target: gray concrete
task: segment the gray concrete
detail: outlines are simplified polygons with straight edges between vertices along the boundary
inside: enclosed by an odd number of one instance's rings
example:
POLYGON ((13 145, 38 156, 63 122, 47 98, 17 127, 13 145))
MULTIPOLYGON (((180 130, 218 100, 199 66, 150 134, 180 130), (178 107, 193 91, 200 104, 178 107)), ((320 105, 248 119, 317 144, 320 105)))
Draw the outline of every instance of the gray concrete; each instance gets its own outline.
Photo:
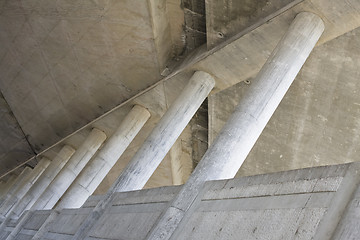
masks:
POLYGON ((324 30, 324 25, 321 19, 315 13, 299 13, 284 36, 280 41, 257 76, 247 94, 238 105, 228 121, 206 153, 178 195, 163 215, 161 219, 146 239, 170 239, 171 235, 181 221, 186 211, 194 200, 206 181, 233 178, 244 161, 293 81, 312 50, 319 39, 324 30))
POLYGON ((260 24, 261 25, 275 16, 279 15, 303 0, 274 0, 270 1, 264 0, 259 0, 255 1, 249 0, 245 0, 241 1, 208 1, 206 5, 206 29, 207 45, 209 49, 229 39, 239 33, 245 31, 249 28, 253 29, 260 24))
POLYGON ((81 173, 75 180, 63 196, 56 209, 67 208, 79 208, 95 190, 111 169, 134 138, 144 125, 151 115, 143 106, 135 105, 122 122, 117 129, 105 144, 104 146, 94 159, 85 167, 81 173))
POLYGON ((15 174, 11 174, 13 175, 10 175, 8 179, 4 184, 4 186, 2 190, 2 195, 0 197, 4 197, 7 193, 8 191, 12 186, 15 182, 17 177, 15 174))
POLYGON ((119 177, 114 184, 114 188, 118 191, 128 191, 141 189, 146 183, 159 165, 163 159, 201 104, 208 95, 214 86, 215 82, 213 78, 208 74, 204 72, 199 71, 194 73, 194 74, 180 94, 172 104, 145 141, 143 145, 138 151, 119 177))
MULTIPOLYGON (((256 143, 236 176, 254 175, 302 168, 346 163, 360 160, 358 153, 360 144, 359 134, 360 130, 360 113, 359 109, 360 97, 359 91, 360 85, 358 78, 359 74, 356 69, 360 69, 360 61, 357 57, 360 53, 360 37, 360 27, 352 31, 326 43, 314 49, 256 143)), ((237 104, 251 87, 253 79, 249 79, 249 84, 242 82, 209 97, 209 137, 211 143, 216 137, 235 108, 237 104)))
MULTIPOLYGON (((349 198, 343 198, 344 205, 348 205, 348 209, 342 209, 344 216, 338 225, 339 229, 347 228, 343 232, 343 238, 338 238, 336 234, 321 240, 340 239, 357 239, 358 234, 357 221, 358 192, 359 181, 351 182, 349 176, 355 177, 354 173, 360 167, 359 163, 342 165, 312 168, 225 180, 207 182, 200 193, 187 211, 185 220, 175 232, 171 239, 239 239, 239 235, 245 239, 267 239, 271 240, 286 239, 292 239, 311 240, 321 229, 321 223, 330 217, 327 213, 338 209, 333 203, 343 196, 344 192, 352 192, 349 198)), ((109 208, 97 222, 93 229, 89 233, 87 239, 144 239, 161 216, 162 212, 166 211, 167 204, 173 200, 181 189, 181 186, 174 186, 129 192, 115 193, 109 208)), ((14 223, 9 223, 6 231, 12 231, 12 237, 7 239, 30 239, 40 230, 45 230, 41 239, 74 239, 74 234, 89 213, 105 196, 92 196, 81 209, 64 209, 55 214, 51 211, 36 211, 27 213, 18 224, 14 223), (54 220, 51 216, 57 216, 54 220)))
POLYGON ((62 149, 52 161, 40 177, 24 196, 19 202, 12 207, 11 212, 8 216, 8 218, 16 217, 20 217, 23 212, 31 208, 31 207, 37 200, 47 187, 60 171, 74 153, 75 151, 71 146, 65 145, 62 149))
POLYGON ((55 178, 49 185, 38 199, 31 208, 31 210, 52 209, 73 182, 83 169, 88 163, 106 139, 106 136, 104 132, 98 129, 94 128, 80 147, 76 151, 55 178))
POLYGON ((194 73, 185 87, 160 120, 156 127, 152 131, 130 162, 125 168, 122 173, 109 190, 103 200, 99 202, 94 209, 80 226, 75 235, 74 239, 84 239, 89 231, 106 209, 113 199, 115 191, 128 191, 142 189, 146 183, 159 165, 176 140, 189 122, 195 113, 214 86, 215 82, 213 78, 208 74, 204 72, 199 71, 194 73))
MULTIPOLYGON (((168 23, 160 27, 154 27, 153 34, 156 39, 156 47, 150 46, 152 41, 150 28, 161 21, 154 20, 146 3, 138 4, 138 12, 127 11, 134 5, 130 2, 106 5, 103 10, 101 4, 89 8, 75 4, 64 4, 63 0, 56 6, 49 4, 39 6, 38 3, 30 1, 28 6, 4 3, 1 18, 1 26, 5 27, 0 39, 4 46, 0 65, 5 81, 0 90, 8 92, 5 97, 10 99, 10 106, 37 153, 56 141, 69 134, 100 116, 104 109, 111 109, 115 102, 119 100, 119 93, 125 93, 120 103, 115 103, 121 106, 131 99, 137 97, 135 93, 154 83, 158 84, 171 78, 186 79, 188 73, 195 70, 203 70, 215 77, 217 82, 216 92, 255 75, 259 70, 295 15, 306 10, 315 12, 324 18, 327 30, 320 41, 320 45, 359 26, 359 5, 357 0, 324 2, 320 0, 306 0, 281 14, 275 16, 265 24, 236 36, 229 41, 216 47, 213 51, 204 52, 199 49, 177 67, 168 66, 166 77, 152 78, 152 73, 158 75, 157 68, 148 67, 156 65, 155 60, 146 54, 152 55, 157 52, 162 55, 159 38, 165 37, 154 29, 169 31, 168 23), (135 67, 126 68, 126 76, 131 77, 132 81, 122 80, 124 68, 118 76, 119 62, 108 56, 109 48, 111 53, 123 51, 132 56, 141 56, 140 59, 133 59, 135 67), (117 36, 121 32, 130 38, 134 48, 125 49, 114 43, 112 36, 117 36), (82 12, 81 16, 93 16, 85 19, 91 21, 98 19, 98 24, 92 24, 75 14, 70 22, 66 17, 71 9, 77 9, 82 12), (127 34, 127 27, 145 26, 140 28, 140 37, 127 34), (33 47, 26 47, 32 40, 39 41, 36 46, 42 46, 37 50, 33 47), (51 16, 56 8, 60 9, 56 20, 42 16, 51 16), (81 47, 89 45, 97 51, 90 54, 81 47), (126 91, 132 83, 137 90, 127 96, 126 91), (135 18, 121 18, 123 10, 135 18), (99 76, 107 84, 98 84, 99 76), (104 19, 99 16, 101 11, 108 17, 104 19), (77 76, 68 84, 63 84, 73 77, 77 76), (33 7, 40 15, 32 14, 33 7), (144 52, 143 46, 153 51, 144 52), (28 12, 32 19, 24 18, 28 12), (123 25, 118 23, 117 20, 127 22, 123 25), (115 11, 121 12, 121 14, 109 14, 115 11), (31 25, 35 32, 28 31, 31 25), (119 31, 111 31, 112 27, 117 28, 119 31), (134 75, 139 76, 140 80, 135 80, 134 75), (104 56, 109 62, 101 61, 104 56), (84 45, 75 44, 81 40, 84 45), (52 61, 52 56, 60 61, 52 61), (23 82, 24 78, 33 80, 23 82), (115 91, 106 95, 101 93, 115 91), (57 53, 64 54, 62 59, 57 53), (152 81, 147 81, 150 74, 152 81), (15 48, 19 51, 8 51, 15 48), (105 62, 111 65, 104 67, 105 62), (56 113, 63 117, 55 117, 56 113), (138 23, 144 20, 144 25, 138 23), (11 38, 18 39, 12 42, 11 38), (100 57, 99 53, 106 55, 100 57), (137 51, 144 53, 139 55, 137 51), (119 81, 127 87, 122 86, 119 81)), ((170 12, 171 27, 181 25, 184 17, 178 13, 170 12)), ((151 7, 167 11, 163 1, 157 1, 151 7)), ((169 0, 173 9, 180 6, 179 2, 169 0)), ((181 30, 175 38, 181 39, 181 30)), ((174 58, 180 62, 182 58, 174 58)), ((165 39, 169 39, 166 32, 165 39)), ((164 49, 169 49, 168 44, 164 49)), ((164 14, 160 12, 162 19, 164 14)))
POLYGON ((32 171, 26 178, 24 178, 21 184, 17 189, 6 201, 0 209, 0 213, 3 217, 8 215, 11 208, 21 199, 36 182, 37 180, 49 165, 51 162, 50 160, 44 157, 39 162, 32 171))
POLYGON ((12 112, 10 107, 7 103, 1 92, 0 93, 0 140, 1 138, 0 144, 1 148, 0 153, 0 176, 1 176, 21 163, 26 159, 27 159, 34 155, 34 153, 26 139, 24 134, 21 130, 20 126, 12 112))
MULTIPOLYGON (((13 195, 24 183, 30 173, 31 173, 32 169, 29 167, 25 167, 22 171, 16 178, 14 182, 11 187, 7 190, 6 194, 3 195, 0 199, 0 207, 3 207, 7 200, 9 200, 13 195)), ((2 212, 3 211, 0 211, 0 215, 2 212)))

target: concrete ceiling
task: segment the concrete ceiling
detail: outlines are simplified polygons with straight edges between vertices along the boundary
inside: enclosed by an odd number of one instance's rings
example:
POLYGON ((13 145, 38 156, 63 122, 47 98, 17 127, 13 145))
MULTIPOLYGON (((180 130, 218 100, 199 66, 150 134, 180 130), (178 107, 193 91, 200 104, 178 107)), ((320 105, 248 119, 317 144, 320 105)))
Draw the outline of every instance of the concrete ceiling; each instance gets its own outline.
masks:
MULTIPOLYGON (((31 148, 38 153, 141 91, 152 85, 160 79, 160 73, 170 53, 165 44, 161 46, 165 48, 160 52, 156 47, 157 41, 161 40, 154 31, 162 31, 153 24, 151 5, 146 1, 118 1, 114 0, 94 1, 41 1, 37 0, 23 1, 11 1, 1 0, 0 5, 0 89, 31 146, 18 143, 18 147, 31 148)), ((11 141, 2 141, 2 157, 0 161, 7 166, 1 169, 0 174, 28 158, 30 154, 14 157, 11 141)), ((12 132, 20 139, 25 139, 21 132, 12 132)), ((9 130, 11 125, 2 127, 9 130)))
MULTIPOLYGON (((209 130, 210 139, 218 132, 226 117, 247 86, 242 83, 237 87, 220 92, 225 89, 255 76, 297 13, 309 10, 320 15, 325 20, 326 30, 311 58, 296 81, 299 86, 288 93, 289 104, 282 103, 276 114, 280 115, 266 130, 250 157, 253 164, 245 168, 249 174, 262 172, 260 159, 273 164, 271 171, 284 170, 282 160, 287 159, 287 166, 304 166, 290 163, 315 156, 317 148, 311 148, 305 135, 317 128, 320 123, 324 125, 323 131, 332 132, 327 135, 314 135, 318 144, 328 137, 337 138, 332 144, 336 144, 347 139, 338 138, 335 132, 343 127, 338 114, 357 117, 358 109, 355 105, 345 112, 333 110, 336 103, 332 98, 343 96, 347 103, 359 102, 355 93, 349 94, 352 85, 356 90, 359 65, 356 58, 359 53, 356 38, 360 33, 356 30, 360 25, 360 3, 356 0, 341 1, 317 0, 290 0, 256 1, 243 1, 241 5, 230 0, 223 5, 216 1, 191 1, 169 0, 133 0, 71 1, 61 0, 52 2, 39 0, 17 1, 0 0, 0 45, 5 47, 0 48, 0 89, 8 105, 2 104, 2 112, 13 112, 15 119, 1 127, 1 136, 15 136, 13 141, 1 141, 1 162, 0 176, 32 155, 40 153, 52 158, 65 143, 78 147, 93 126, 100 128, 109 136, 133 105, 137 103, 149 108, 152 117, 96 192, 103 193, 112 182, 177 95, 195 70, 203 70, 212 74, 217 80, 212 99, 209 130), (201 41, 201 13, 192 10, 202 7, 206 3, 206 20, 207 44, 193 51, 184 59, 180 55, 201 41), (281 124, 282 129, 275 146, 265 142, 274 137, 273 126, 281 124), (21 150, 27 154, 12 158, 13 147, 21 143, 21 150), (192 30, 200 31, 198 38, 187 46, 186 38, 195 36, 192 30), (317 112, 310 107, 320 103, 319 107, 328 104, 325 112, 317 112), (218 107, 218 99, 228 104, 218 107), (345 78, 348 85, 338 85, 345 78), (322 123, 314 120, 328 119, 322 123), (191 12, 198 17, 190 18, 191 12), (288 139, 296 139, 289 144, 288 139), (228 18, 222 17, 228 12, 228 18)), ((171 184, 171 156, 167 157, 146 187, 152 187, 171 184)), ((187 127, 178 145, 184 163, 191 171, 191 128, 187 127)), ((341 148, 332 153, 327 152, 325 143, 320 158, 326 164, 326 154, 341 154, 341 148)), ((345 126, 356 130, 355 119, 348 118, 345 126)), ((350 149, 353 145, 353 152, 347 159, 355 157, 356 145, 347 144, 350 149)), ((353 137, 352 142, 356 144, 356 131, 349 130, 353 137)))

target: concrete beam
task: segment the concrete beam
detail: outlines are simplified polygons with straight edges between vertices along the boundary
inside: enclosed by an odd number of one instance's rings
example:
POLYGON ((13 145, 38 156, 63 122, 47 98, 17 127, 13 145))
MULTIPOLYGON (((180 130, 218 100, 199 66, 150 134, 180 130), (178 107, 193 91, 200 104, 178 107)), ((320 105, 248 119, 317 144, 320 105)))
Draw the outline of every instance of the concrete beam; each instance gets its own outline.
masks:
POLYGON ((228 121, 206 153, 186 183, 150 232, 146 239, 169 239, 180 223, 206 181, 233 178, 245 159, 287 91, 293 81, 308 57, 324 30, 324 24, 320 17, 312 13, 305 12, 298 14, 264 65, 251 86, 242 100, 238 105, 228 121))

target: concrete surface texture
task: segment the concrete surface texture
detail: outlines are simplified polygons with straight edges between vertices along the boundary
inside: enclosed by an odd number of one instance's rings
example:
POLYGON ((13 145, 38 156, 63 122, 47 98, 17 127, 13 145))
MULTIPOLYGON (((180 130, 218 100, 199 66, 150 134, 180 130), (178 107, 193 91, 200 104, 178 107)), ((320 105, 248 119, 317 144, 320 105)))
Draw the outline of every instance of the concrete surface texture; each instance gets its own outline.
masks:
MULTIPOLYGON (((313 12, 324 21, 325 30, 307 61, 247 157, 237 176, 243 176, 357 161, 359 149, 359 68, 360 4, 358 0, 270 0, 248 1, 183 0, 67 1, 46 2, 37 0, 17 1, 0 0, 0 167, 1 195, 5 194, 15 183, 16 177, 27 167, 34 168, 43 156, 52 160, 51 166, 39 179, 45 182, 36 189, 32 186, 21 201, 26 205, 14 208, 15 218, 0 219, 6 231, 16 226, 19 230, 19 239, 26 239, 46 221, 50 224, 57 211, 29 211, 26 216, 37 221, 29 221, 22 215, 23 224, 29 224, 25 230, 18 224, 19 216, 50 183, 67 161, 54 161, 64 145, 78 150, 93 128, 101 129, 109 139, 116 134, 116 130, 134 106, 139 105, 147 109, 151 115, 142 128, 120 155, 112 155, 111 165, 81 201, 84 205, 73 218, 73 210, 61 210, 58 216, 64 226, 71 218, 74 224, 63 231, 73 234, 103 197, 88 195, 106 193, 141 147, 196 71, 208 72, 215 80, 215 86, 209 94, 208 107, 202 110, 205 117, 191 120, 168 153, 157 160, 160 164, 141 185, 144 189, 185 183, 207 148, 207 133, 211 144, 235 108, 235 104, 242 101, 255 85, 256 76, 296 16, 301 12, 313 12), (49 171, 54 174, 50 179, 49 171)), ((337 205, 332 212, 322 205, 309 215, 295 211, 278 213, 292 219, 293 215, 299 223, 295 236, 306 238, 316 232, 299 227, 302 223, 316 226, 319 219, 337 219, 341 222, 320 220, 316 238, 323 239, 330 225, 338 238, 352 238, 357 218, 357 197, 345 210, 339 197, 331 198, 337 205), (314 222, 307 223, 302 216, 306 216, 314 222), (322 216, 323 210, 333 217, 322 216), (344 213, 344 219, 337 218, 339 213, 344 213)), ((127 231, 125 225, 138 218, 138 211, 144 216, 142 221, 149 231, 172 199, 178 188, 169 188, 172 196, 158 202, 145 202, 143 206, 135 204, 131 213, 126 213, 126 219, 119 219, 125 226, 112 226, 127 231), (155 213, 140 211, 153 204, 155 213)), ((109 214, 108 208, 100 220, 105 228, 96 225, 99 235, 106 234, 106 226, 119 216, 109 214)), ((229 215, 225 212, 224 217, 245 225, 256 234, 260 227, 236 220, 240 217, 252 218, 244 213, 229 215)), ((246 236, 247 232, 225 231, 228 225, 222 225, 217 232, 208 232, 223 239, 234 233, 246 236)), ((204 226, 207 219, 216 219, 221 213, 203 218, 196 214, 184 218, 204 226)), ((194 226, 194 230, 187 229, 188 237, 207 238, 204 228, 194 226)), ((120 204, 109 208, 120 212, 128 207, 120 204)), ((49 239, 59 238, 54 227, 48 234, 49 239)), ((269 220, 274 212, 269 211, 260 217, 269 220)), ((285 230, 275 237, 290 237, 285 230)), ((130 197, 129 202, 138 200, 130 197)), ((91 181, 84 176, 84 182, 91 181)), ((257 223, 256 212, 253 221, 257 223)), ((79 176, 86 174, 82 170, 79 176)))
POLYGON ((143 107, 136 105, 131 110, 126 117, 120 124, 118 128, 108 141, 106 142, 104 146, 90 163, 86 165, 84 170, 80 174, 66 189, 66 191, 56 208, 76 208, 81 207, 88 197, 93 194, 96 189, 112 168, 128 146, 139 132, 150 117, 150 113, 143 107))
MULTIPOLYGON (((160 67, 164 62, 170 48, 164 45, 161 49, 163 39, 180 39, 184 36, 178 27, 184 20, 176 6, 176 1, 150 1, 137 4, 136 12, 128 11, 136 3, 127 1, 121 4, 111 1, 103 5, 60 2, 56 6, 50 3, 42 5, 35 1, 24 4, 4 2, 1 6, 1 24, 5 25, 1 37, 5 47, 2 51, 2 64, 5 73, 0 86, 5 98, 29 141, 37 152, 52 159, 60 149, 61 144, 69 144, 77 148, 85 138, 89 129, 96 126, 103 130, 110 136, 115 128, 113 123, 119 118, 123 118, 131 106, 139 100, 146 107, 152 109, 153 123, 164 113, 168 101, 176 95, 179 88, 175 81, 181 86, 195 70, 204 70, 216 78, 214 93, 255 76, 297 13, 304 11, 316 12, 325 21, 326 29, 320 41, 319 46, 360 26, 359 4, 354 0, 344 2, 340 1, 325 2, 321 0, 287 1, 272 1, 261 11, 252 11, 248 9, 251 5, 248 1, 241 10, 237 4, 232 11, 252 13, 252 20, 240 29, 232 29, 234 18, 227 19, 229 32, 238 33, 206 52, 206 47, 197 49, 184 60, 178 57, 173 58, 181 62, 175 67, 171 64, 160 67), (126 86, 125 79, 119 75, 131 77, 131 83, 140 87, 128 95, 120 94, 115 87, 108 87, 106 76, 126 86), (129 34, 125 34, 123 39, 116 38, 122 31, 115 31, 129 27, 135 35, 150 36, 150 38, 128 39, 129 34), (122 48, 122 44, 132 46, 137 60, 132 63, 130 56, 124 65, 119 59, 130 54, 130 49, 122 48), (30 79, 23 84, 24 75, 29 76, 44 71, 42 80, 36 85, 30 79), (13 82, 7 79, 7 73, 16 71, 20 61, 26 61, 13 82), (34 48, 26 48, 34 38, 44 39, 37 41, 34 48), (115 106, 111 113, 100 119, 95 118, 115 106), (68 135, 62 142, 48 149, 46 147, 68 135), (93 104, 98 101, 110 102, 108 106, 93 104), (149 64, 153 66, 159 74, 154 74, 148 68, 149 64), (135 94, 154 83, 156 83, 140 95, 135 94), (115 70, 123 69, 126 65, 126 75, 115 70), (117 50, 124 51, 124 55, 117 55, 117 50), (109 57, 109 52, 115 54, 116 59, 109 57), (21 50, 25 54, 23 58, 19 58, 21 50), (136 68, 130 67, 126 64, 141 66, 136 68), (103 66, 109 61, 116 64, 103 66), (94 71, 99 75, 88 75, 94 71), (76 91, 69 86, 77 86, 76 91), (24 31, 32 26, 31 31, 24 31), (162 86, 165 93, 160 93, 162 86), (149 52, 145 53, 144 45, 149 52), (24 18, 28 14, 32 17, 24 18), (31 104, 36 100, 38 104, 31 104)), ((163 170, 153 175, 154 180, 148 186, 172 185, 172 177, 168 170, 171 166, 169 155, 161 166, 163 170)), ((120 165, 105 180, 101 192, 106 192, 106 185, 108 188, 137 149, 133 149, 120 165)), ((216 14, 220 15, 225 11, 219 7, 208 20, 213 19, 207 26, 218 25, 216 14)), ((15 160, 5 157, 0 161, 9 163, 27 159, 15 160)), ((198 6, 196 1, 189 1, 188 9, 198 6)), ((315 77, 320 69, 328 67, 324 65, 313 70, 315 77)), ((186 148, 182 147, 182 155, 189 155, 186 148)), ((209 0, 207 7, 210 9, 215 4, 209 0)), ((231 3, 223 5, 223 8, 231 8, 231 3)), ((191 145, 187 141, 182 141, 183 145, 191 145)), ((134 146, 139 146, 140 139, 134 146)))
POLYGON ((43 209, 52 209, 58 201, 77 177, 83 169, 95 154, 100 147, 106 139, 105 133, 98 129, 94 128, 87 137, 83 144, 78 148, 65 165, 33 205, 31 208, 32 210, 43 209))
MULTIPOLYGON (((360 149, 358 134, 360 130, 359 119, 360 108, 359 87, 359 73, 360 63, 358 57, 360 53, 358 36, 360 33, 360 29, 356 29, 314 49, 307 61, 277 109, 247 158, 238 175, 260 174, 270 172, 331 164, 359 161, 358 153, 360 149)), ((209 98, 209 122, 210 126, 209 137, 211 143, 219 132, 234 109, 237 102, 241 100, 251 86, 253 79, 249 79, 249 85, 243 82, 214 95, 209 98)))
POLYGON ((44 158, 43 157, 27 177, 22 180, 21 183, 14 193, 7 199, 1 207, 0 209, 0 213, 2 216, 6 216, 7 214, 14 205, 23 198, 23 197, 28 191, 36 182, 37 180, 49 165, 51 160, 44 158))
POLYGON ((297 15, 293 22, 272 53, 258 74, 251 88, 238 104, 235 110, 213 143, 206 152, 190 177, 166 211, 163 214, 148 236, 148 239, 169 239, 178 224, 184 216, 184 212, 187 210, 203 187, 205 182, 211 180, 217 180, 233 178, 263 130, 304 63, 324 31, 324 24, 320 17, 312 13, 304 12, 297 15))
MULTIPOLYGON (((324 222, 329 222, 336 227, 329 232, 333 239, 349 239, 344 236, 356 236, 358 220, 354 211, 357 207, 356 201, 358 197, 360 177, 358 173, 360 169, 358 163, 290 171, 264 175, 245 177, 230 180, 214 181, 207 182, 203 190, 186 213, 185 219, 177 228, 171 239, 239 239, 239 235, 247 239, 331 239, 315 237, 322 229, 324 222), (349 213, 336 218, 332 214, 332 210, 337 210, 341 213, 349 213), (341 209, 336 207, 339 200, 345 203, 341 209), (339 233, 343 233, 342 237, 337 237, 339 233)), ((131 192, 117 193, 112 201, 111 206, 99 220, 92 231, 88 232, 87 239, 147 239, 147 235, 169 202, 176 196, 180 187, 172 186, 131 192)), ((91 210, 103 196, 97 196, 89 199, 81 209, 62 209, 52 221, 46 221, 50 215, 55 216, 51 210, 30 212, 31 218, 24 222, 14 239, 30 239, 45 222, 49 223, 42 239, 71 239, 80 224, 91 210)), ((7 236, 17 224, 11 223, 2 236, 7 236)))

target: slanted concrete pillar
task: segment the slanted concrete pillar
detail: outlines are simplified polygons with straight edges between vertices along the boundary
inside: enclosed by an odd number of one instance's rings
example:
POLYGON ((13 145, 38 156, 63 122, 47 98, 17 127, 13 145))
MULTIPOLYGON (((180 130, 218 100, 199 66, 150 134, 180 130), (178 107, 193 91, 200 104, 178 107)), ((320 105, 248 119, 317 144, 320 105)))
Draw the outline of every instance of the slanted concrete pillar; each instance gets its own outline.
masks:
POLYGON ((69 187, 90 160, 94 155, 105 140, 106 136, 104 132, 95 128, 90 132, 90 133, 86 140, 82 144, 76 151, 74 154, 59 173, 42 194, 34 204, 31 208, 31 210, 39 210, 52 209, 61 197, 69 187))
POLYGON ((22 184, 22 183, 30 173, 33 170, 29 167, 25 167, 22 171, 17 177, 14 183, 4 196, 0 198, 0 206, 2 207, 5 203, 16 191, 22 184))
POLYGON ((3 193, 6 186, 6 182, 1 181, 0 186, 0 199, 3 195, 3 193))
POLYGON ((201 104, 208 95, 215 84, 215 80, 208 73, 197 71, 192 77, 180 94, 166 112, 147 138, 144 143, 127 166, 125 168, 120 176, 115 182, 104 197, 84 221, 74 236, 74 239, 84 239, 89 231, 104 212, 106 208, 112 200, 115 191, 127 191, 141 189, 146 183, 163 159, 201 104))
POLYGON ((8 217, 18 217, 25 211, 31 208, 31 207, 37 200, 46 188, 56 176, 67 162, 74 153, 75 151, 71 146, 65 145, 60 151, 43 173, 35 183, 24 196, 19 202, 12 207, 11 212, 8 217))
POLYGON ((17 176, 18 175, 12 174, 4 184, 4 188, 2 190, 2 195, 0 197, 1 197, 5 196, 10 188, 12 187, 16 180, 17 176))
POLYGON ((206 181, 233 178, 242 164, 272 115, 320 37, 324 30, 324 25, 321 19, 317 15, 310 13, 299 13, 295 19, 287 32, 278 44, 250 87, 221 131, 200 162, 187 182, 183 187, 148 235, 146 239, 169 239, 181 221, 185 213, 191 205, 206 181))
POLYGON ((96 189, 123 153, 149 118, 151 114, 143 107, 136 104, 122 122, 118 128, 108 140, 93 160, 89 162, 89 163, 79 175, 74 182, 63 196, 56 209, 67 208, 79 208, 96 189))
MULTIPOLYGON (((7 237, 5 240, 15 240, 18 234, 22 229, 25 224, 32 219, 30 218, 32 217, 34 212, 32 211, 25 211, 25 212, 21 219, 19 219, 19 220, 15 227, 12 231, 7 237)), ((5 224, 3 223, 1 228, 0 229, 0 230, 4 229, 5 226, 2 226, 5 224)), ((5 223, 6 225, 6 222, 5 223)))
POLYGON ((3 216, 7 216, 10 210, 26 193, 36 181, 45 170, 47 168, 51 161, 47 158, 43 157, 35 167, 29 175, 29 176, 23 179, 21 184, 13 194, 5 201, 3 205, 0 209, 0 214, 3 216))
POLYGON ((200 71, 196 71, 188 83, 177 98, 172 104, 153 130, 130 162, 125 168, 115 183, 117 191, 129 191, 142 189, 177 139, 192 117, 215 85, 215 81, 212 76, 207 73, 200 71))

